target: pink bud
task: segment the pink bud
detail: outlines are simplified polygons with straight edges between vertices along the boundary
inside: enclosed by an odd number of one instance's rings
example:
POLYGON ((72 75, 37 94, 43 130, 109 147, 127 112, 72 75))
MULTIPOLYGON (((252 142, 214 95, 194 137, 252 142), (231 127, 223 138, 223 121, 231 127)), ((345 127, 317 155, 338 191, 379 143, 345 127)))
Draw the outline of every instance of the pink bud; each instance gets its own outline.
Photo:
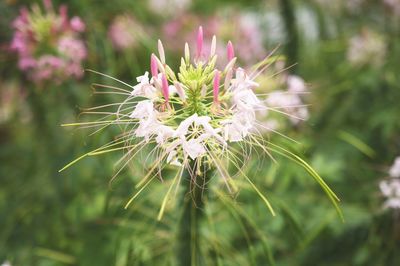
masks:
POLYGON ((217 103, 218 101, 219 88, 220 82, 220 74, 218 70, 215 70, 215 73, 213 81, 213 93, 214 103, 217 103))
POLYGON ((157 59, 156 58, 154 54, 152 54, 151 57, 151 73, 153 77, 157 77, 158 73, 157 59))
POLYGON ((235 55, 234 53, 234 49, 233 45, 231 41, 229 41, 227 45, 227 56, 228 62, 232 60, 233 59, 235 55))
POLYGON ((166 102, 167 104, 169 101, 169 87, 168 82, 166 78, 165 74, 162 74, 162 92, 166 102))
POLYGON ((197 58, 200 58, 202 53, 203 45, 203 29, 201 25, 198 30, 197 39, 197 58))

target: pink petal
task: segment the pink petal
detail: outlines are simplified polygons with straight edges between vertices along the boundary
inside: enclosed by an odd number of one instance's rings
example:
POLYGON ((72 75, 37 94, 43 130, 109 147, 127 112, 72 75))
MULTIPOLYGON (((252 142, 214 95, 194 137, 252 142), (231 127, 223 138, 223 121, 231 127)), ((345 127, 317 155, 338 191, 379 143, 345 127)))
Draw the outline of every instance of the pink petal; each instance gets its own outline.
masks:
POLYGON ((152 54, 151 57, 151 73, 153 77, 157 77, 158 73, 158 69, 157 60, 154 54, 152 54))
POLYGON ((203 44, 203 29, 201 25, 198 30, 197 39, 197 58, 200 58, 202 54, 203 44))
POLYGON ((233 45, 231 41, 229 41, 227 45, 227 56, 228 62, 232 60, 235 57, 233 45))
POLYGON ((162 92, 165 99, 168 104, 169 101, 169 89, 168 82, 166 78, 165 74, 162 74, 162 92))

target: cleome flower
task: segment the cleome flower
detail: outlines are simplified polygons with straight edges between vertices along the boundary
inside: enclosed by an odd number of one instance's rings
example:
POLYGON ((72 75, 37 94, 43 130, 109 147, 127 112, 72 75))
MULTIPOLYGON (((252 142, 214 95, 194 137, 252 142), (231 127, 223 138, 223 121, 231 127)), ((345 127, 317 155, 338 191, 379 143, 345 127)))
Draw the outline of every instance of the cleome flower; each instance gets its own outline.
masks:
POLYGON ((23 7, 20 11, 20 15, 13 21, 14 35, 9 48, 17 53, 19 58, 18 65, 21 70, 27 73, 28 78, 36 82, 51 80, 59 82, 71 77, 80 78, 83 74, 82 62, 87 56, 87 50, 79 35, 85 30, 85 25, 79 17, 68 18, 66 6, 60 6, 58 15, 55 11, 50 0, 43 0, 44 6, 44 11, 36 4, 32 6, 31 11, 23 7))
POLYGON ((268 201, 242 169, 248 156, 249 149, 258 149, 269 155, 273 152, 289 157, 304 167, 323 188, 336 206, 337 198, 315 171, 301 158, 287 150, 263 138, 257 131, 256 113, 261 110, 274 112, 275 108, 269 109, 264 98, 258 97, 253 90, 260 86, 255 80, 269 64, 271 53, 265 60, 249 71, 237 66, 233 44, 229 41, 226 48, 227 64, 221 69, 217 69, 216 37, 212 37, 210 54, 204 54, 203 30, 201 26, 198 31, 195 51, 190 51, 189 44, 185 44, 184 55, 177 73, 167 64, 162 42, 158 40, 158 55, 152 54, 150 60, 150 71, 137 78, 137 84, 133 86, 104 74, 94 72, 112 79, 127 87, 126 89, 105 85, 94 84, 100 88, 111 89, 125 98, 121 103, 109 104, 88 109, 87 113, 108 114, 105 118, 92 122, 75 123, 66 125, 80 125, 84 127, 99 127, 98 131, 112 125, 118 125, 124 128, 122 135, 109 144, 86 154, 67 165, 62 170, 84 157, 123 149, 127 151, 123 158, 125 162, 118 172, 145 147, 151 147, 151 154, 156 155, 151 169, 137 186, 139 190, 131 199, 126 206, 127 207, 162 169, 167 165, 177 166, 179 170, 171 185, 178 187, 184 170, 190 173, 192 184, 197 185, 196 177, 213 168, 231 193, 237 188, 229 170, 235 168, 238 174, 244 177, 264 201, 274 215, 273 209, 268 201), (98 113, 98 109, 115 107, 115 111, 98 113), (124 147, 115 147, 122 144, 124 147), (158 173, 153 172, 158 168, 158 173))

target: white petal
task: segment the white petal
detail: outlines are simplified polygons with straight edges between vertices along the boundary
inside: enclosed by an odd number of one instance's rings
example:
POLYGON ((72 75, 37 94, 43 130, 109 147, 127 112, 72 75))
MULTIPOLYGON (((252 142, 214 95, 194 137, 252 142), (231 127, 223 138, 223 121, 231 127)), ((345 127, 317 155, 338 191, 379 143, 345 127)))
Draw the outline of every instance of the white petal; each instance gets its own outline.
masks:
POLYGON ((149 84, 149 78, 148 76, 149 74, 146 70, 145 74, 136 78, 138 80, 136 81, 142 84, 149 84))
POLYGON ((199 116, 197 114, 193 114, 193 115, 189 117, 182 121, 178 127, 175 132, 175 136, 180 137, 184 137, 188 132, 189 127, 193 124, 194 120, 199 116))
POLYGON ((153 103, 149 100, 144 100, 137 103, 137 104, 134 110, 130 116, 130 118, 143 119, 143 118, 154 117, 156 114, 156 112, 153 107, 153 103))
POLYGON ((163 125, 161 125, 161 124, 157 126, 156 131, 155 133, 157 134, 156 141, 157 143, 161 144, 165 143, 167 139, 173 137, 175 132, 171 127, 163 125))
POLYGON ((195 139, 191 139, 188 141, 183 143, 182 147, 183 147, 184 152, 188 154, 190 158, 194 160, 195 159, 204 154, 205 154, 206 151, 202 143, 195 139))

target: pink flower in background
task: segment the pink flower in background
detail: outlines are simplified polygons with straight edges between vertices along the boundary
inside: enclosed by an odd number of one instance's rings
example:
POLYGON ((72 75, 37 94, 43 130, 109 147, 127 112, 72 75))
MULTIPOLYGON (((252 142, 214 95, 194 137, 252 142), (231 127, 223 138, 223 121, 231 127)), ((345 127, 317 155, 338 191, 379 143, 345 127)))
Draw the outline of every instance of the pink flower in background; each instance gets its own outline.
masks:
POLYGON ((57 82, 61 82, 69 78, 80 78, 83 74, 82 62, 87 58, 87 50, 80 35, 85 29, 85 23, 78 17, 68 18, 66 6, 61 6, 58 13, 56 13, 50 0, 44 0, 44 11, 37 5, 33 5, 31 10, 24 8, 20 9, 20 14, 14 21, 12 25, 15 30, 13 38, 10 45, 11 50, 15 51, 18 55, 18 67, 27 74, 28 78, 36 82, 40 82, 48 80, 53 80, 57 82))
POLYGON ((60 38, 58 42, 58 50, 62 56, 69 58, 71 61, 75 62, 79 62, 83 60, 87 57, 87 51, 85 47, 83 42, 78 39, 74 38, 70 36, 65 36, 61 38, 60 38))
POLYGON ((108 31, 108 35, 113 45, 116 50, 123 50, 137 47, 140 42, 144 39, 146 35, 142 25, 139 24, 132 16, 124 15, 120 15, 115 17, 110 26, 108 31))
POLYGON ((84 32, 85 30, 85 25, 83 21, 78 17, 77 18, 76 16, 72 18, 70 22, 70 25, 73 30, 77 32, 84 32))

